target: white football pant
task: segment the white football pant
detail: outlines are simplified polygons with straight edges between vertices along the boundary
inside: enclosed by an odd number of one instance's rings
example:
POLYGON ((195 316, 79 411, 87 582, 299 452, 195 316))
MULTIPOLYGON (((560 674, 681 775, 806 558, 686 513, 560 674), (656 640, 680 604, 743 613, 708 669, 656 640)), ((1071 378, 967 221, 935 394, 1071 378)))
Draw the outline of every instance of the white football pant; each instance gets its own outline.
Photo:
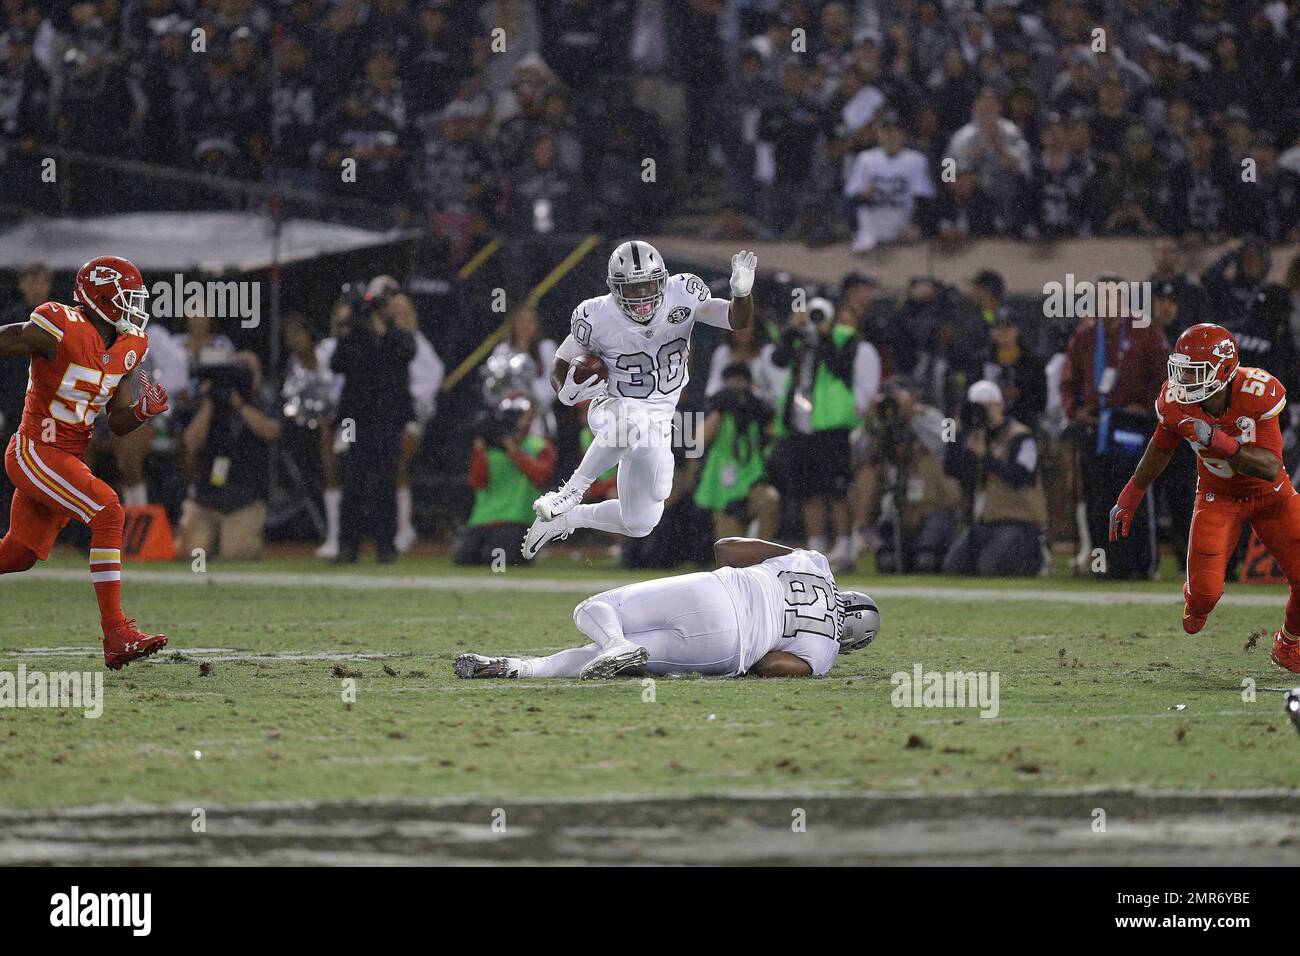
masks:
POLYGON ((590 528, 633 537, 644 537, 654 530, 663 514, 665 501, 671 493, 674 469, 671 420, 653 420, 637 402, 624 399, 612 398, 593 402, 589 410, 589 425, 595 437, 574 475, 588 485, 617 463, 617 500, 576 506, 566 516, 571 528, 590 528))
POLYGON ((650 655, 645 671, 655 675, 690 673, 725 675, 735 673, 741 665, 741 645, 734 602, 713 573, 701 572, 634 584, 604 592, 579 604, 574 612, 575 624, 593 643, 585 647, 568 649, 547 657, 528 659, 533 677, 576 677, 581 668, 609 645, 624 640, 645 647, 650 655))

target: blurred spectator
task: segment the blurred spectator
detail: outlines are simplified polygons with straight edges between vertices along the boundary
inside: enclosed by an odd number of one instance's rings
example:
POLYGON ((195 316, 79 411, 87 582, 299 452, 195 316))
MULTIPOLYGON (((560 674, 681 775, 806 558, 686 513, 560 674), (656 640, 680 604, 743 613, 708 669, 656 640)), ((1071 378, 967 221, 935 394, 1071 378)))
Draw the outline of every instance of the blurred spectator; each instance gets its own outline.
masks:
POLYGON ((331 335, 316 343, 301 316, 292 315, 285 320, 283 333, 285 349, 288 354, 285 378, 282 394, 288 400, 297 399, 296 406, 309 405, 299 416, 301 424, 310 426, 313 421, 318 431, 316 443, 321 465, 322 492, 325 515, 325 540, 315 552, 317 557, 332 561, 338 554, 341 505, 337 454, 335 448, 335 420, 344 379, 332 371, 331 362, 338 340, 331 335))
POLYGON ((723 389, 712 396, 706 406, 702 437, 705 454, 696 483, 695 504, 712 513, 714 538, 749 535, 751 525, 757 525, 753 536, 771 541, 777 534, 780 509, 778 491, 767 481, 765 464, 771 440, 774 415, 772 407, 755 393, 749 366, 735 361, 723 370, 723 389))
POLYGON ((1153 153, 1153 142, 1150 132, 1142 126, 1135 125, 1128 128, 1118 160, 1101 176, 1096 215, 1101 219, 1099 233, 1105 235, 1153 235, 1158 232, 1170 195, 1169 177, 1164 165, 1153 153))
POLYGON ((724 388, 723 372, 734 363, 743 363, 749 371, 749 377, 754 393, 774 409, 783 394, 787 370, 776 366, 771 357, 777 346, 767 340, 766 327, 759 322, 728 333, 726 339, 715 347, 711 355, 709 375, 705 388, 705 396, 711 398, 724 388))
POLYGON ((914 221, 918 205, 936 196, 925 156, 916 150, 905 148, 905 135, 898 116, 893 110, 884 112, 878 124, 879 146, 860 153, 854 161, 844 188, 844 195, 855 204, 857 225, 852 247, 855 252, 869 251, 879 243, 914 242, 920 237, 920 226, 914 221))
POLYGON ((508 338, 493 349, 492 358, 502 358, 508 361, 517 355, 526 360, 527 396, 533 404, 532 427, 535 433, 544 436, 554 434, 555 426, 551 410, 556 396, 549 377, 557 346, 554 340, 544 335, 537 308, 530 303, 516 309, 512 315, 508 338))
POLYGON ((1290 302, 1286 291, 1268 278, 1271 266, 1271 252, 1265 240, 1253 237, 1238 243, 1202 273, 1201 283, 1206 299, 1206 314, 1232 332, 1237 341, 1241 364, 1261 367, 1285 376, 1294 367, 1295 355, 1289 330, 1290 302))
POLYGON ((954 134, 948 145, 946 155, 954 161, 958 170, 966 170, 975 173, 980 192, 990 202, 995 230, 1001 234, 1012 230, 1019 214, 1018 207, 1031 170, 1029 146, 1020 129, 1011 121, 1001 116, 1001 103, 995 90, 985 87, 973 103, 970 121, 954 134))
POLYGON ((1046 502, 1038 470, 1038 447, 1030 427, 1007 414, 1002 394, 996 383, 983 379, 970 387, 955 441, 948 443, 944 463, 945 472, 959 480, 969 501, 970 522, 944 558, 943 570, 945 574, 991 576, 1028 576, 1038 574, 1044 566, 1046 550, 1043 535, 1047 517, 1046 502))
MULTIPOLYGON (((1104 574, 1120 578, 1147 578, 1154 567, 1155 523, 1149 502, 1134 523, 1134 534, 1117 542, 1108 542, 1109 510, 1143 452, 1154 425, 1154 402, 1166 379, 1169 343, 1155 322, 1142 327, 1123 314, 1108 314, 1098 319, 1084 318, 1070 338, 1061 375, 1061 407, 1071 423, 1069 434, 1078 445, 1086 510, 1088 537, 1093 548, 1105 548, 1107 560, 1104 574)), ((1111 277, 1101 277, 1098 281, 1116 281, 1111 277)))
POLYGON ((397 528, 393 544, 399 554, 406 553, 418 538, 413 522, 413 503, 410 471, 412 462, 421 445, 426 429, 436 413, 437 399, 445 374, 444 364, 429 340, 420 329, 415 307, 409 297, 396 291, 397 283, 385 275, 372 282, 372 286, 380 280, 387 280, 390 285, 378 287, 377 294, 383 296, 382 288, 392 289, 384 305, 395 329, 412 334, 415 344, 415 356, 408 365, 409 416, 402 434, 396 481, 397 528))
POLYGON ((466 525, 458 535, 452 554, 454 563, 509 566, 520 562, 519 542, 534 519, 532 502, 549 484, 555 465, 555 449, 549 440, 532 433, 532 404, 525 396, 517 396, 504 399, 486 414, 473 441, 468 480, 474 492, 474 504, 466 525))
POLYGON ((852 563, 850 514, 847 494, 851 471, 850 434, 860 424, 854 393, 854 376, 860 334, 848 310, 833 316, 833 305, 824 299, 808 302, 808 310, 791 312, 771 357, 776 366, 789 370, 785 393, 778 408, 777 434, 782 440, 773 454, 778 460, 773 465, 778 491, 802 502, 804 529, 810 549, 826 553, 834 566, 842 568, 852 563), (834 536, 834 548, 829 546, 831 532, 834 536))
POLYGON ((409 415, 410 364, 417 354, 412 333, 397 327, 380 301, 355 298, 350 304, 347 322, 340 329, 338 344, 331 360, 331 369, 345 378, 338 409, 338 426, 345 451, 342 472, 342 492, 338 563, 356 563, 363 538, 372 538, 380 563, 395 561, 397 479, 402 438, 409 415))
POLYGON ((876 562, 878 573, 936 573, 961 529, 961 487, 944 469, 944 413, 917 401, 907 380, 895 377, 872 404, 866 416, 870 453, 865 472, 871 475, 870 487, 881 491, 881 519, 870 537, 877 551, 876 562))
POLYGON ((181 435, 182 461, 192 486, 178 526, 178 555, 188 561, 195 548, 226 560, 249 560, 260 556, 267 513, 266 490, 269 446, 281 437, 281 423, 269 408, 262 408, 260 364, 245 352, 229 364, 205 366, 200 372, 198 402, 181 435))

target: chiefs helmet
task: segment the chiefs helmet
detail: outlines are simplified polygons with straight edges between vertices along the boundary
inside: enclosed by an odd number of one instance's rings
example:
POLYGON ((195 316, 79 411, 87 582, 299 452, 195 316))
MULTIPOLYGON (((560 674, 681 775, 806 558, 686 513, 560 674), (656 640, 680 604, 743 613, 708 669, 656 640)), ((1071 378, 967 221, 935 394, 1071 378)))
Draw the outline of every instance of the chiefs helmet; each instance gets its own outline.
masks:
POLYGON ((1168 362, 1168 383, 1173 390, 1175 400, 1181 404, 1197 404, 1206 400, 1230 383, 1239 366, 1239 352, 1234 338, 1230 332, 1221 326, 1209 323, 1200 323, 1189 328, 1180 335, 1168 362))
POLYGON ((644 326, 652 321, 663 303, 668 274, 658 251, 648 243, 637 240, 621 243, 613 252, 608 263, 607 284, 626 317, 644 326))
POLYGON ((74 299, 102 319, 115 327, 119 333, 143 335, 149 316, 144 307, 149 294, 139 269, 127 259, 111 256, 100 256, 90 260, 79 269, 75 279, 74 299))

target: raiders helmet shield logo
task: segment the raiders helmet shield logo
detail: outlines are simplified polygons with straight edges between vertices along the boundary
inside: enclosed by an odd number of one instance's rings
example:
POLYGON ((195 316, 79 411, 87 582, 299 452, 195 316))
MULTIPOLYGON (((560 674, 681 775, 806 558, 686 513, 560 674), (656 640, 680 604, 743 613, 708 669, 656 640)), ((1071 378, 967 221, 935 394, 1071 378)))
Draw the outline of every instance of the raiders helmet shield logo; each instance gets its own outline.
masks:
POLYGON ((679 324, 687 320, 691 313, 691 309, 683 306, 672 309, 667 317, 668 324, 679 324))
POLYGON ((100 265, 95 267, 90 273, 88 277, 90 281, 96 285, 109 285, 119 281, 123 278, 121 273, 108 267, 100 265))
POLYGON ((133 349, 127 352, 125 359, 125 368, 128 372, 134 367, 137 361, 137 354, 133 349))

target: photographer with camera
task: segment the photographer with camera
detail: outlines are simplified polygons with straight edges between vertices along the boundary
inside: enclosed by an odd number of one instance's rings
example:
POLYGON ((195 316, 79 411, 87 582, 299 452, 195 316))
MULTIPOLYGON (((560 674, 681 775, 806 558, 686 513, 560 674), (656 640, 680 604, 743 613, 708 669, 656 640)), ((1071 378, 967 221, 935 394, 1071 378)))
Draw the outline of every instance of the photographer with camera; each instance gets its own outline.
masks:
POLYGON ((1038 447, 1030 427, 1007 415, 1000 388, 989 380, 979 380, 969 388, 955 440, 947 445, 944 463, 945 472, 959 480, 968 501, 969 525, 950 549, 943 563, 943 573, 957 575, 1002 576, 1033 576, 1043 571, 1046 554, 1043 532, 1046 522, 1046 501, 1038 470, 1038 447))
POLYGON ((181 436, 182 464, 190 483, 190 493, 183 505, 178 531, 178 555, 187 561, 197 548, 226 560, 249 560, 260 556, 267 514, 265 491, 267 486, 269 445, 281 438, 281 421, 260 407, 261 368, 255 356, 242 352, 229 361, 199 366, 194 370, 199 383, 193 413, 181 436))
POLYGON ((841 570, 852 565, 848 488, 852 475, 850 440, 852 431, 860 425, 855 388, 861 337, 853 312, 841 309, 838 316, 829 300, 812 298, 806 311, 791 311, 770 360, 778 369, 788 370, 785 388, 778 404, 776 432, 780 440, 773 452, 772 470, 782 495, 803 502, 803 519, 808 549, 826 553, 833 569, 841 570), (834 529, 834 549, 828 548, 828 531, 834 529))
POLYGON ((694 460, 699 470, 694 497, 696 504, 712 513, 715 539, 747 535, 750 524, 757 521, 757 538, 772 540, 778 532, 780 500, 776 489, 768 482, 765 469, 774 418, 773 409, 755 392, 751 370, 744 362, 736 361, 722 371, 722 389, 709 398, 701 441, 707 450, 701 466, 694 460))
POLYGON ((551 440, 532 434, 533 405, 527 397, 517 393, 500 400, 496 407, 484 412, 480 418, 471 454, 468 482, 474 493, 474 504, 466 525, 458 535, 452 554, 453 562, 460 565, 491 565, 499 556, 508 566, 523 562, 517 543, 534 519, 532 502, 548 485, 556 464, 556 452, 551 440))
POLYGON ((348 286, 335 312, 338 341, 330 363, 331 371, 345 377, 337 414, 338 446, 343 448, 341 513, 338 564, 356 563, 362 541, 368 536, 374 543, 378 561, 389 564, 398 557, 394 542, 397 530, 397 483, 402 437, 413 410, 409 386, 409 365, 416 356, 416 341, 411 332, 396 326, 387 306, 388 293, 367 295, 357 286, 348 286))
POLYGON ((936 573, 961 527, 961 488, 943 469, 943 416, 939 410, 916 401, 911 382, 895 376, 866 410, 865 425, 869 458, 862 472, 868 477, 872 492, 881 491, 881 516, 876 529, 882 545, 876 554, 877 573, 936 573))

